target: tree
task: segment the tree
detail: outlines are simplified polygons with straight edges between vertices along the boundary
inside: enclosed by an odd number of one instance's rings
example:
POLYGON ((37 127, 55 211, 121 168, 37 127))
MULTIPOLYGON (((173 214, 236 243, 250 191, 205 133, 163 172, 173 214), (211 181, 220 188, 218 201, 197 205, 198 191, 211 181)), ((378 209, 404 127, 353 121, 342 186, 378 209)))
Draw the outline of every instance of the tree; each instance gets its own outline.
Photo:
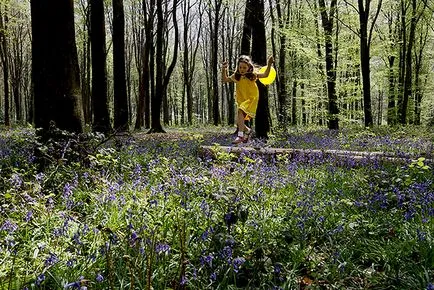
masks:
POLYGON ((1 61, 3 69, 4 85, 4 107, 5 105, 4 112, 5 112, 4 119, 5 126, 10 126, 10 115, 9 82, 9 66, 8 39, 6 32, 8 27, 7 28, 8 22, 8 5, 0 3, 0 51, 1 61))
POLYGON ((220 81, 218 69, 219 68, 218 53, 218 31, 219 31, 222 14, 221 12, 222 4, 223 0, 213 0, 213 5, 208 10, 208 14, 210 25, 210 52, 211 85, 212 107, 213 124, 217 126, 220 122, 219 105, 219 87, 220 81))
POLYGON ((63 130, 74 132, 83 132, 83 112, 80 88, 78 59, 75 39, 74 16, 74 1, 42 0, 31 0, 32 38, 32 63, 34 94, 35 126, 42 129, 42 133, 47 133, 52 124, 63 130))
POLYGON ((337 104, 336 83, 336 69, 334 65, 333 46, 332 36, 336 10, 337 8, 337 0, 331 0, 330 5, 329 13, 328 15, 324 0, 319 0, 319 6, 322 23, 325 35, 325 58, 326 66, 327 84, 328 106, 328 128, 332 130, 339 129, 339 118, 338 120, 339 109, 337 104))
POLYGON ((82 94, 83 111, 85 124, 92 124, 91 81, 91 37, 90 0, 76 0, 79 4, 75 14, 81 17, 76 17, 77 39, 77 43, 82 44, 78 46, 78 50, 80 69, 80 79, 82 94))
POLYGON ((365 126, 370 128, 373 124, 373 121, 371 103, 371 93, 370 70, 370 50, 372 34, 373 29, 377 18, 381 9, 382 1, 383 0, 379 0, 376 13, 371 23, 371 26, 368 34, 368 24, 371 0, 358 0, 359 21, 360 25, 360 57, 362 77, 364 106, 365 126))
POLYGON ((27 16, 27 7, 22 7, 23 4, 18 4, 17 2, 13 2, 14 4, 10 6, 13 17, 10 27, 10 53, 11 57, 10 62, 10 77, 12 96, 15 114, 15 120, 19 123, 24 123, 26 117, 29 113, 25 105, 27 100, 25 93, 29 86, 28 81, 30 79, 30 75, 28 72, 30 48, 30 28, 27 16))
MULTIPOLYGON (((267 61, 266 46, 265 24, 264 9, 264 0, 247 0, 246 3, 244 22, 243 34, 241 46, 241 54, 251 55, 254 62, 260 65, 265 65, 267 61)), ((259 99, 255 122, 255 126, 256 136, 259 138, 267 139, 270 128, 270 118, 268 100, 268 88, 257 80, 257 84, 259 91, 259 99)))
POLYGON ((139 91, 135 129, 138 130, 143 127, 150 128, 151 124, 150 111, 150 107, 151 99, 154 99, 153 95, 155 94, 154 85, 154 62, 150 60, 154 58, 154 52, 155 52, 153 39, 154 29, 155 0, 148 1, 144 0, 142 1, 144 36, 143 46, 141 52, 141 63, 137 64, 137 65, 142 67, 142 71, 141 76, 139 73, 139 91))
POLYGON ((187 110, 187 123, 191 125, 193 121, 193 78, 196 66, 196 56, 200 45, 192 39, 192 32, 196 30, 196 37, 199 39, 202 27, 202 12, 201 7, 198 8, 197 14, 193 15, 196 17, 191 17, 191 12, 193 5, 201 5, 200 1, 195 1, 193 4, 188 1, 184 1, 182 6, 183 24, 182 45, 183 43, 183 61, 182 65, 183 71, 183 96, 181 118, 181 123, 184 123, 184 103, 185 105, 184 96, 186 96, 187 110), (193 20, 198 21, 197 26, 192 28, 193 20))
POLYGON ((90 31, 92 63, 92 101, 93 123, 93 130, 99 132, 107 133, 111 131, 109 108, 109 103, 107 89, 107 76, 106 57, 107 53, 106 48, 106 40, 104 10, 104 0, 90 0, 90 24, 91 28, 90 31))
MULTIPOLYGON (((425 60, 425 51, 428 40, 429 30, 429 25, 424 25, 423 29, 419 33, 419 38, 417 50, 417 53, 415 53, 415 79, 414 114, 414 119, 413 123, 416 125, 421 125, 421 105, 424 94, 424 87, 426 86, 428 79, 428 73, 423 78, 422 74, 424 70, 425 64, 424 66, 425 60)), ((432 19, 433 15, 431 14, 430 18, 432 19)))
MULTIPOLYGON (((408 103, 413 91, 412 87, 413 85, 412 81, 413 79, 413 71, 412 64, 413 50, 415 42, 416 26, 420 19, 427 4, 426 2, 423 3, 423 7, 419 13, 418 10, 418 2, 415 0, 411 0, 411 17, 409 31, 409 36, 406 40, 404 32, 403 37, 404 40, 403 45, 406 46, 405 51, 402 56, 404 58, 403 63, 405 68, 403 70, 404 77, 403 90, 403 96, 398 101, 399 118, 399 122, 403 125, 407 123, 407 115, 408 103)), ((405 22, 405 17, 403 19, 402 28, 405 32, 407 26, 405 22)))
POLYGON ((173 0, 172 13, 172 18, 174 29, 174 47, 172 60, 166 72, 165 62, 163 59, 163 53, 164 47, 168 39, 164 39, 165 33, 164 29, 165 27, 165 22, 163 10, 163 5, 162 1, 157 1, 156 6, 157 25, 156 30, 156 44, 155 63, 156 67, 155 86, 155 93, 152 97, 151 102, 151 127, 148 133, 164 133, 165 131, 162 126, 161 121, 161 112, 163 100, 167 92, 167 88, 171 74, 172 74, 176 64, 178 52, 178 28, 176 15, 178 0, 173 0))
POLYGON ((125 24, 124 13, 123 0, 113 0, 113 63, 114 85, 114 128, 118 131, 128 131, 129 120, 128 101, 126 84, 125 61, 125 24))
MULTIPOLYGON (((281 0, 276 0, 275 7, 276 12, 277 16, 277 21, 275 20, 272 22, 277 22, 278 28, 278 34, 279 46, 278 48, 279 54, 277 66, 278 66, 279 77, 276 81, 277 90, 278 98, 278 119, 280 127, 284 128, 287 124, 288 118, 287 109, 288 105, 287 76, 286 64, 287 58, 287 36, 283 29, 289 28, 290 14, 290 9, 291 3, 287 3, 286 5, 282 5, 281 0)), ((273 11, 271 11, 271 17, 273 18, 273 11)), ((271 6, 271 0, 270 1, 271 6)))

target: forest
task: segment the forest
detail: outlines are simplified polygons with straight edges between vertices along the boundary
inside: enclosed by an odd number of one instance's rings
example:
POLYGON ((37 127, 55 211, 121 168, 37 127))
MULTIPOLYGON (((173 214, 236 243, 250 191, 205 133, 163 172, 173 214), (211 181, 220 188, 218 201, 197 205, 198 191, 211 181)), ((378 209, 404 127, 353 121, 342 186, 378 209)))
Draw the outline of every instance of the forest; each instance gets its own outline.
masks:
MULTIPOLYGON (((54 62, 57 55, 49 50, 59 51, 62 45, 60 35, 65 35, 54 19, 71 22, 76 49, 77 75, 84 123, 100 131, 121 127, 138 130, 145 128, 163 132, 162 126, 183 126, 207 124, 234 125, 235 105, 232 86, 220 83, 220 68, 223 61, 228 60, 233 71, 239 53, 274 55, 278 74, 275 84, 268 87, 258 118, 260 123, 270 122, 273 128, 312 124, 338 128, 350 124, 377 125, 416 124, 432 125, 433 117, 433 53, 433 4, 427 0, 421 1, 388 0, 372 1, 225 1, 84 1, 75 1, 65 8, 73 9, 73 18, 62 17, 55 9, 43 8, 39 17, 53 19, 41 26, 42 48, 54 62)), ((4 124, 34 124, 38 97, 32 90, 32 22, 29 1, 4 0, 0 9, 1 51, 1 118, 4 124)), ((262 56, 254 55, 253 61, 259 65, 266 64, 262 56)))
POLYGON ((434 57, 433 0, 186 0, 0 0, 0 191, 0 290, 59 289, 267 289, 434 289, 434 57), (251 56, 256 71, 269 63, 277 73, 274 82, 265 85, 253 78, 259 94, 256 116, 248 122, 254 132, 241 144, 231 144, 236 125, 240 129, 234 82, 223 82, 222 71, 235 72, 240 55, 251 56))

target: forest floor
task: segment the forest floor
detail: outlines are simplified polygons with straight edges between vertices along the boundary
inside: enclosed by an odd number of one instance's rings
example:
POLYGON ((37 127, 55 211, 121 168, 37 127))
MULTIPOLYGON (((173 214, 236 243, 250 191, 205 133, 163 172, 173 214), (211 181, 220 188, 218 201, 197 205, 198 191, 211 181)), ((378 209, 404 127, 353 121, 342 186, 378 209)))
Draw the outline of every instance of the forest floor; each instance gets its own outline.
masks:
POLYGON ((358 159, 371 159, 402 163, 421 157, 425 158, 425 163, 434 163, 434 132, 427 130, 423 136, 411 130, 411 128, 396 130, 391 129, 384 131, 378 128, 373 131, 369 129, 356 129, 352 128, 335 131, 331 131, 325 128, 303 129, 291 128, 286 132, 282 133, 270 134, 268 141, 252 137, 248 142, 235 145, 231 143, 235 136, 235 127, 210 127, 201 128, 175 128, 167 129, 165 133, 159 133, 149 134, 145 131, 133 133, 134 139, 139 142, 174 142, 182 140, 202 140, 199 154, 214 155, 216 149, 237 155, 245 153, 267 156, 285 155, 291 158, 302 155, 325 155, 343 159, 349 158, 358 159))

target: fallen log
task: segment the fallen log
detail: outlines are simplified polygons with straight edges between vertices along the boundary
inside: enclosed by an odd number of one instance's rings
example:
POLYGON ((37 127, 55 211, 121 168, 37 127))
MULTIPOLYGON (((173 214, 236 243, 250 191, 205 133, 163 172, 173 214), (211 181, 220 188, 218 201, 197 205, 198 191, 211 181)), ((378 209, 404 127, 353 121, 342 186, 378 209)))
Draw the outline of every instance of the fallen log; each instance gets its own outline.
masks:
MULTIPOLYGON (((416 161, 421 157, 403 156, 397 156, 390 152, 372 151, 373 152, 361 151, 335 150, 329 149, 306 149, 284 148, 262 147, 236 146, 223 146, 216 145, 212 146, 201 146, 199 149, 199 155, 203 157, 217 158, 218 153, 224 153, 233 154, 239 157, 241 154, 253 157, 257 156, 260 157, 272 158, 280 155, 284 155, 290 159, 296 159, 333 158, 340 161, 357 161, 361 162, 366 161, 385 161, 393 163, 406 164, 416 161)), ((423 158, 424 164, 432 164, 434 160, 423 158)))

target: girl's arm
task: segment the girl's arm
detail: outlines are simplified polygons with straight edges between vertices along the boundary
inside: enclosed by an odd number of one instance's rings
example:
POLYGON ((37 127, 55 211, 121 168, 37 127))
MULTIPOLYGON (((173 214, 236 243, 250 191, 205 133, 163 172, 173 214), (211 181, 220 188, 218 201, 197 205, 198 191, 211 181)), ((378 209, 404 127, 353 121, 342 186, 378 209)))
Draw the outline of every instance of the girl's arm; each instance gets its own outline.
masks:
POLYGON ((266 70, 262 73, 258 73, 257 76, 257 78, 264 78, 268 77, 271 67, 272 63, 273 65, 274 60, 273 56, 270 56, 268 59, 267 66, 266 70))
POLYGON ((232 79, 230 77, 229 78, 227 73, 228 63, 226 62, 227 61, 223 62, 222 69, 222 82, 232 82, 232 79))

